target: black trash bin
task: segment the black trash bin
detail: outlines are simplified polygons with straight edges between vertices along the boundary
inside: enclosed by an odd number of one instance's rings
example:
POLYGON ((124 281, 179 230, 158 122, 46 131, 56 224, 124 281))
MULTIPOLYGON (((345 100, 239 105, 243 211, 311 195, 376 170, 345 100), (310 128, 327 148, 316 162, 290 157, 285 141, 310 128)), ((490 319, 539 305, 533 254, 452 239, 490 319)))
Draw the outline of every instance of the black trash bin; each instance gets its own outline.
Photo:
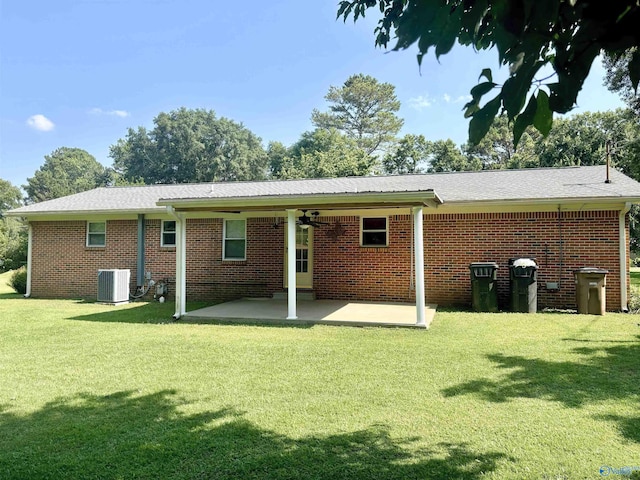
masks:
POLYGON ((480 312, 498 312, 497 281, 497 274, 498 264, 494 262, 477 262, 470 264, 470 268, 472 291, 472 306, 475 311, 480 312))
POLYGON ((534 259, 530 258, 514 258, 509 260, 510 276, 510 309, 512 312, 533 313, 537 313, 537 273, 538 267, 534 259))

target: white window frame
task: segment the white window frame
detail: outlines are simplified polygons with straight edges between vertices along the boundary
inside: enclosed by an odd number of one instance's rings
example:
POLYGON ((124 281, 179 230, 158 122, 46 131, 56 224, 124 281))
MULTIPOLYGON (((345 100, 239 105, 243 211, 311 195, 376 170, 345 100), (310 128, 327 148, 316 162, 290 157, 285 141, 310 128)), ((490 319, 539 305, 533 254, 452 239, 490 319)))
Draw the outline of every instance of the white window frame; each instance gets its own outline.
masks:
POLYGON ((175 220, 161 220, 161 236, 160 238, 162 247, 175 247, 176 245, 177 228, 177 224, 175 220), (174 242, 172 243, 165 243, 165 239, 164 237, 165 233, 173 233, 174 235, 174 242), (173 232, 165 232, 165 223, 168 222, 173 222, 174 224, 174 228, 173 232))
POLYGON ((86 226, 86 247, 93 248, 102 248, 106 246, 107 226, 107 221, 87 221, 86 226), (90 239, 91 235, 103 235, 104 239, 103 244, 91 244, 90 239), (104 224, 104 232, 90 232, 90 224, 104 224))
POLYGON ((247 223, 246 219, 224 219, 223 222, 222 249, 222 257, 223 261, 246 261, 247 239, 247 223), (226 250, 226 244, 227 240, 244 240, 244 253, 242 258, 238 257, 227 257, 226 250), (244 225, 244 232, 243 238, 227 238, 227 221, 242 221, 244 225))
POLYGON ((368 248, 375 248, 388 247, 389 243, 389 217, 384 215, 378 216, 370 215, 372 216, 360 216, 360 246, 368 248), (364 244, 364 233, 366 232, 385 232, 385 244, 364 244), (365 219, 375 219, 385 219, 385 229, 364 229, 364 223, 365 219))

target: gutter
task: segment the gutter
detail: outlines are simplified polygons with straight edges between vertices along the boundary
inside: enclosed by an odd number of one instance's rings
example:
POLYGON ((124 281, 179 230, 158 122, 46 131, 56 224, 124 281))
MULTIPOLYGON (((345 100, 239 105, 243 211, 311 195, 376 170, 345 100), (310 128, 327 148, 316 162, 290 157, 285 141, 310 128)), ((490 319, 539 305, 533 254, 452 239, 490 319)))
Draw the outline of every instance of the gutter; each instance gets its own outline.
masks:
POLYGON ((27 277, 26 290, 23 298, 28 298, 31 296, 32 274, 32 260, 33 238, 33 228, 31 224, 29 224, 28 229, 28 241, 27 264, 27 277))
POLYGON ((626 217, 631 207, 631 203, 626 201, 624 208, 620 210, 619 217, 619 249, 620 283, 620 296, 621 302, 620 307, 623 312, 628 312, 627 279, 627 274, 629 266, 629 259, 627 258, 628 244, 626 236, 626 217))

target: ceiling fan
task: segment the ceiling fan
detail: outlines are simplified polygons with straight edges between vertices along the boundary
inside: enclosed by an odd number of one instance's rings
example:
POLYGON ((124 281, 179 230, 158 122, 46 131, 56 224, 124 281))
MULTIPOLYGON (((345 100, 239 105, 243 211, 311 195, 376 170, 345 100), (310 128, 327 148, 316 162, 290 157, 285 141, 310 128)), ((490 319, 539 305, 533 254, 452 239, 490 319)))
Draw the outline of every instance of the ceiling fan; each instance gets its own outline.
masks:
POLYGON ((311 213, 311 217, 307 216, 307 210, 301 209, 303 216, 299 217, 296 223, 302 228, 305 229, 311 227, 319 227, 322 225, 326 225, 330 224, 326 222, 321 222, 316 220, 320 213, 316 211, 311 213))

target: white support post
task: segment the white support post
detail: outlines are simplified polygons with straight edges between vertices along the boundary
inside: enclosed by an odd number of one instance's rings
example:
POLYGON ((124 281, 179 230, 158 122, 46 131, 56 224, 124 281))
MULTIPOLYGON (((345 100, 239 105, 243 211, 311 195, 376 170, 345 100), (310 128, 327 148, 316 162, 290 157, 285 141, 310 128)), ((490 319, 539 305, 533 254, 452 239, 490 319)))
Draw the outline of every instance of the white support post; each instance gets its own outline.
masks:
POLYGON ((416 326, 426 326, 425 315, 425 296, 424 273, 424 251, 423 228, 423 206, 413 207, 414 223, 414 251, 415 273, 416 318, 416 326))
POLYGON ((176 220, 176 257, 175 308, 174 319, 178 319, 186 313, 186 220, 184 214, 177 214, 172 206, 167 206, 167 213, 176 220))
POLYGON ((179 215, 181 221, 181 225, 180 232, 181 242, 180 240, 181 246, 181 291, 180 316, 184 316, 186 313, 186 303, 187 299, 186 286, 186 238, 187 222, 184 214, 179 215))
POLYGON ((297 319, 297 315, 296 308, 297 304, 296 295, 297 288, 296 283, 296 228, 295 209, 289 209, 287 212, 287 268, 288 290, 288 314, 286 319, 297 319))

